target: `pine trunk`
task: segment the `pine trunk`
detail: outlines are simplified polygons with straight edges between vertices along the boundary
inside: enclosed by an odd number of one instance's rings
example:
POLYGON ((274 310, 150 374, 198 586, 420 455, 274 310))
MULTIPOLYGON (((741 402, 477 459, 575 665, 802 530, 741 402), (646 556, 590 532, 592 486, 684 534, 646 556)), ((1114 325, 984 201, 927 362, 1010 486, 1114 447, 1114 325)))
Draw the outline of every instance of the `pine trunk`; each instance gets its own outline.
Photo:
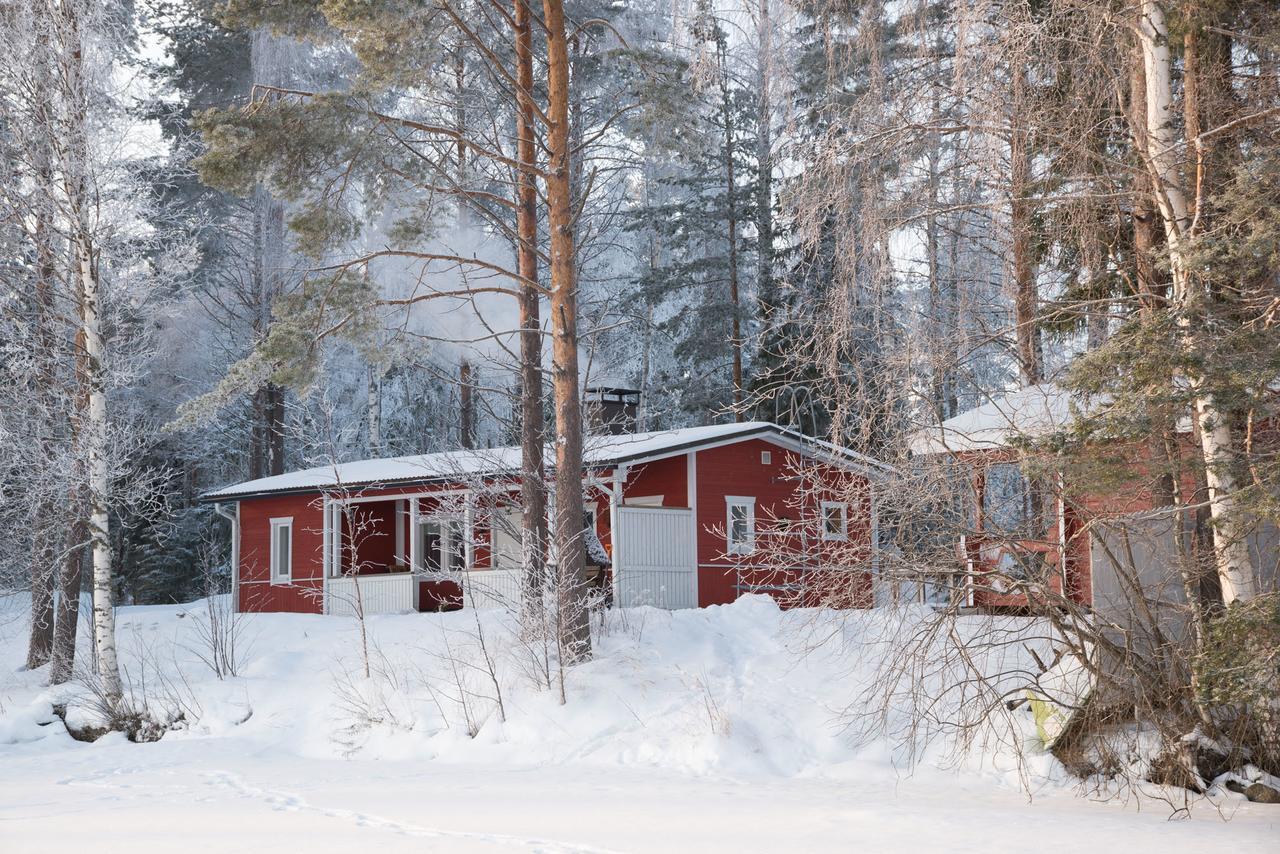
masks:
MULTIPOLYGON (((773 112, 770 67, 773 60, 771 0, 759 0, 758 29, 757 84, 758 89, 756 155, 759 173, 757 178, 756 219, 758 248, 757 253, 757 301, 766 309, 774 304, 773 276, 774 231, 772 201, 773 154, 772 121, 773 112)), ((768 315, 762 311, 762 318, 768 315)))
POLYGON ((553 370, 553 392, 557 431, 556 448, 554 535, 558 563, 562 647, 571 662, 591 657, 590 618, 586 606, 585 551, 583 537, 583 431, 578 362, 576 261, 572 188, 572 152, 569 116, 570 80, 563 0, 543 0, 544 27, 547 34, 548 152, 546 191, 550 237, 550 298, 553 370))
POLYGON ((521 568, 524 581, 524 612, 527 617, 540 610, 544 590, 547 535, 547 502, 543 453, 544 435, 542 391, 542 344, 539 293, 533 285, 538 279, 537 234, 537 193, 533 171, 537 158, 534 135, 533 73, 531 13, 528 0, 514 0, 517 76, 517 159, 522 167, 516 174, 517 272, 523 279, 520 289, 521 463, 522 534, 521 539, 521 568))

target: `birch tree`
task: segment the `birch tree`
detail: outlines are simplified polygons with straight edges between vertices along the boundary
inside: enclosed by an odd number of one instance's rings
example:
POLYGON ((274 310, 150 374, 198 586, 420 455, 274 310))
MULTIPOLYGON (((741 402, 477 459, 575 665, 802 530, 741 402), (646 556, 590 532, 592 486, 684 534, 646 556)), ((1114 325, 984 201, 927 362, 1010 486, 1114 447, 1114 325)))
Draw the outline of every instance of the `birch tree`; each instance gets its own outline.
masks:
MULTIPOLYGON (((1146 143, 1145 160, 1169 252, 1174 306, 1178 312, 1183 345, 1189 353, 1204 346, 1198 338, 1206 333, 1196 327, 1207 295, 1197 281, 1188 255, 1188 243, 1194 239, 1203 199, 1195 198, 1196 213, 1189 204, 1180 157, 1181 145, 1176 129, 1177 108, 1173 88, 1173 70, 1166 13, 1160 0, 1144 0, 1139 8, 1135 30, 1139 44, 1145 90, 1145 126, 1141 130, 1146 143)), ((1221 409, 1203 377, 1193 368, 1184 377, 1193 393, 1194 414, 1199 426, 1200 446, 1208 487, 1217 565, 1224 602, 1251 599, 1256 593, 1253 563, 1244 534, 1244 511, 1237 499, 1240 487, 1235 474, 1238 449, 1229 414, 1221 409)), ((1195 135, 1188 143, 1200 152, 1215 129, 1195 135)))

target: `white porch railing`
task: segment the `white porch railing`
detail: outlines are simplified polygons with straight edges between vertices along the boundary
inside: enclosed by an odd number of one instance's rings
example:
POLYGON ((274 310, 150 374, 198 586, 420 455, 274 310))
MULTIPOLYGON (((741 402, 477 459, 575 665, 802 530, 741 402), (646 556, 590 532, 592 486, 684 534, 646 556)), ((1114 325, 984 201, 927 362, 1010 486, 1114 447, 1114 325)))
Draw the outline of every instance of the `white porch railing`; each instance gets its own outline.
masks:
POLYGON ((464 606, 479 608, 498 608, 519 609, 522 591, 520 570, 511 569, 493 569, 491 570, 476 570, 461 574, 464 588, 464 606))
POLYGON ((412 573, 403 572, 377 575, 365 575, 354 578, 349 576, 327 579, 324 611, 329 614, 351 616, 357 615, 357 602, 361 603, 364 616, 377 614, 406 612, 415 610, 414 593, 416 580, 412 573))

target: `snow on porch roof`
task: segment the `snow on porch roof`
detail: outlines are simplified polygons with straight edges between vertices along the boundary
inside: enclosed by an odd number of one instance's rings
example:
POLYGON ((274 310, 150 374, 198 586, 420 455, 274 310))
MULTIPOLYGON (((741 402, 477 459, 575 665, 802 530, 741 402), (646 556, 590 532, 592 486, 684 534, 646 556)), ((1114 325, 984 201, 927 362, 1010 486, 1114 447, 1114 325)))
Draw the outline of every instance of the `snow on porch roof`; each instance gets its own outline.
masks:
MULTIPOLYGON (((321 466, 231 485, 204 493, 201 500, 212 501, 276 493, 303 492, 330 488, 458 480, 484 475, 513 474, 519 471, 521 455, 518 445, 490 449, 460 450, 399 457, 362 460, 321 466)), ((719 442, 765 435, 808 450, 810 454, 868 470, 888 471, 890 466, 824 441, 816 440, 770 422, 746 422, 630 434, 587 437, 583 462, 594 469, 641 462, 719 442)), ((548 463, 553 453, 548 445, 548 463)))
POLYGON ((1070 426, 1073 421, 1070 393, 1050 382, 1026 387, 992 398, 983 404, 930 427, 917 431, 911 441, 911 452, 923 455, 991 449, 1007 447, 1013 437, 1044 435, 1070 426))

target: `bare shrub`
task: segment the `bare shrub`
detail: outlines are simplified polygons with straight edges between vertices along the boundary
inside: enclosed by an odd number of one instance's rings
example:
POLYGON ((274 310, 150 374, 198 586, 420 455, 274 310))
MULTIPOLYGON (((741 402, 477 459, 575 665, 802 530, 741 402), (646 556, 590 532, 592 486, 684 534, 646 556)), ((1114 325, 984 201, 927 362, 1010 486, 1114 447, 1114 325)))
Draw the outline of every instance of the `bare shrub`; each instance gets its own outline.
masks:
POLYGON ((246 622, 233 600, 228 577, 222 572, 212 544, 204 543, 198 551, 205 606, 203 611, 192 610, 186 614, 191 621, 194 643, 185 647, 211 670, 218 679, 237 676, 246 659, 248 648, 245 637, 246 622))
POLYGON ((67 726, 68 732, 77 740, 93 741, 111 731, 123 733, 130 741, 140 743, 158 741, 167 732, 186 728, 199 719, 203 710, 195 693, 185 676, 175 664, 174 675, 169 675, 160 664, 159 650, 144 642, 135 629, 130 659, 121 665, 121 693, 118 697, 111 689, 111 684, 88 666, 78 668, 76 681, 81 689, 75 696, 76 706, 86 712, 89 724, 67 724, 68 712, 66 704, 54 708, 67 726))
POLYGON ((332 673, 336 712, 341 722, 335 739, 347 755, 357 752, 370 732, 377 727, 412 732, 418 725, 411 700, 415 687, 420 684, 430 691, 430 684, 425 680, 415 680, 410 669, 401 662, 392 662, 375 642, 368 657, 362 655, 358 671, 342 665, 332 673))

